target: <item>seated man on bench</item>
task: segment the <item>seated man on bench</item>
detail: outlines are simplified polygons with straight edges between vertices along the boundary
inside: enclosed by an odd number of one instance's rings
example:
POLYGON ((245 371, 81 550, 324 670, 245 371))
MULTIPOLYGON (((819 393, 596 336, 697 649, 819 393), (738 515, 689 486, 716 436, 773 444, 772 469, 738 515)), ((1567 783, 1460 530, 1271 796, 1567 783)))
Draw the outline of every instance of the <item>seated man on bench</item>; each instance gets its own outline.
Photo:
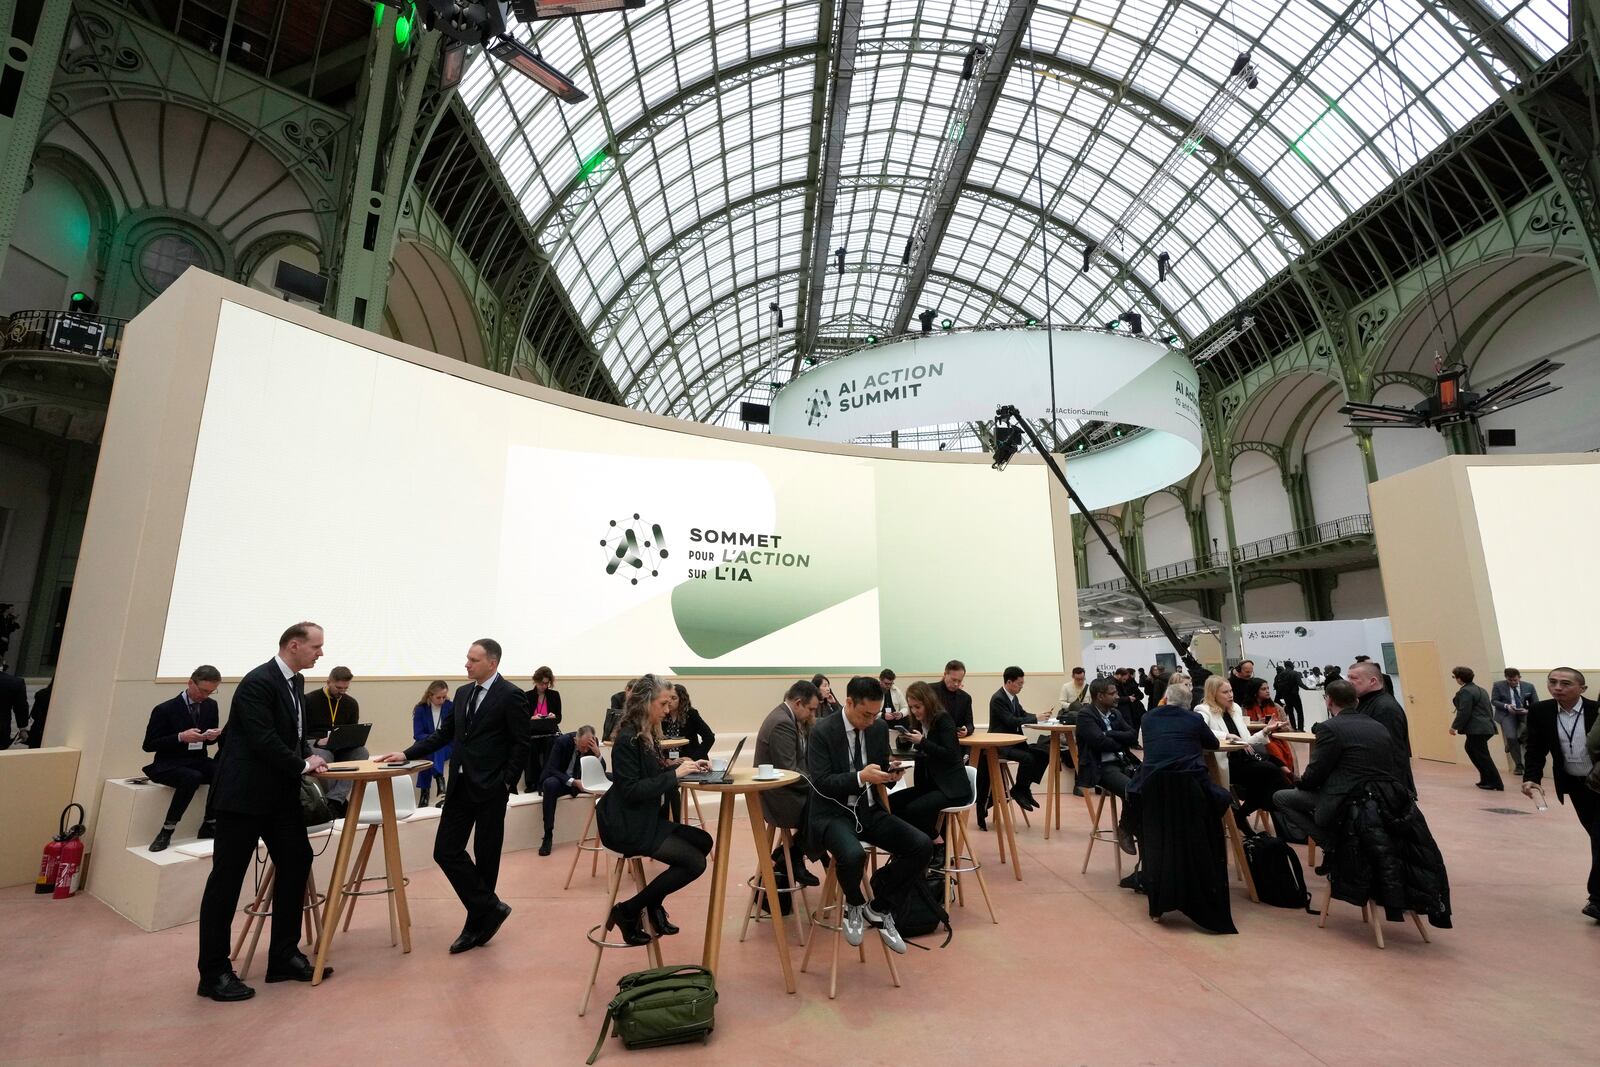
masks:
POLYGON ((842 926, 845 939, 852 947, 862 944, 867 923, 877 928, 884 944, 897 953, 906 953, 906 945, 895 925, 893 914, 914 881, 925 872, 933 847, 928 835, 888 811, 875 787, 897 782, 900 775, 889 768, 888 726, 879 716, 883 698, 882 685, 875 677, 858 676, 849 681, 843 713, 824 717, 812 729, 806 750, 810 782, 818 795, 811 800, 807 849, 814 858, 829 853, 837 864, 837 880, 845 903, 842 926), (873 898, 869 903, 861 887, 867 857, 862 842, 877 846, 890 857, 871 879, 873 898))
MULTIPOLYGON (((155 754, 155 760, 143 769, 150 781, 173 788, 174 793, 161 829, 150 846, 150 851, 159 852, 169 847, 173 833, 200 785, 210 785, 214 779, 214 761, 209 755, 208 745, 215 743, 220 733, 218 704, 212 697, 222 679, 215 666, 203 665, 196 668, 182 693, 152 709, 142 750, 155 754)), ((213 838, 212 795, 208 790, 203 820, 198 837, 213 838)))

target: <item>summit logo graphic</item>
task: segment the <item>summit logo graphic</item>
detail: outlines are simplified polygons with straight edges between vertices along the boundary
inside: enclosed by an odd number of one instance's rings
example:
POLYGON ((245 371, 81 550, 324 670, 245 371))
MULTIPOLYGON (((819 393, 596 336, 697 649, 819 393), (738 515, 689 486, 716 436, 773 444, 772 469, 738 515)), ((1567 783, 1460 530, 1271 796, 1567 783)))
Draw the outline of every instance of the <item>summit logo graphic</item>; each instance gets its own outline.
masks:
POLYGON ((808 426, 818 426, 827 419, 833 407, 829 392, 826 388, 819 387, 812 390, 805 403, 806 419, 808 426))
POLYGON ((610 575, 623 574, 629 577, 630 584, 637 585, 641 576, 655 577, 659 575, 660 562, 669 556, 664 533, 659 524, 645 522, 638 513, 633 513, 631 519, 611 520, 607 532, 600 540, 604 553, 606 574, 610 575))

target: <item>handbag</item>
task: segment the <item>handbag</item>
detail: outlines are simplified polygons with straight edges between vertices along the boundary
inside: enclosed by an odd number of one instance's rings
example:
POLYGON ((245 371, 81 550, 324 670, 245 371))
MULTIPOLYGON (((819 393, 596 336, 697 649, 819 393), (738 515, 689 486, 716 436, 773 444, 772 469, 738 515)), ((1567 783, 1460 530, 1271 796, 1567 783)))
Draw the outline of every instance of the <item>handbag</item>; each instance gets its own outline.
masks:
POLYGON ((306 828, 318 826, 331 822, 334 817, 319 783, 310 775, 302 775, 300 782, 300 804, 303 822, 306 828))
POLYGON ((618 994, 609 1002, 597 1044, 585 1063, 594 1064, 609 1033, 620 1036, 627 1049, 655 1047, 708 1038, 714 1027, 714 1009, 718 996, 712 972, 704 967, 687 965, 654 968, 625 975, 619 982, 618 994))

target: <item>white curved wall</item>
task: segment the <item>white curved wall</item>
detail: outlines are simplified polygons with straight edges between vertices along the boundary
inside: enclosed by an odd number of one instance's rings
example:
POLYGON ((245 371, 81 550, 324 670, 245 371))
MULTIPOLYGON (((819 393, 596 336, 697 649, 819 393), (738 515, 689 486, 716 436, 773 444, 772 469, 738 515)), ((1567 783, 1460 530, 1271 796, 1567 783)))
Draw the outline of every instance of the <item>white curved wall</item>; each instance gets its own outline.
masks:
POLYGON ((1595 421, 1593 399, 1600 391, 1600 309, 1592 281, 1586 272, 1579 272, 1542 291, 1514 312, 1486 340, 1471 369, 1471 383, 1478 391, 1493 385, 1546 356, 1564 364, 1551 380, 1562 388, 1554 394, 1482 420, 1483 428, 1515 428, 1518 444, 1512 449, 1495 449, 1492 454, 1517 453, 1580 452, 1600 447, 1600 421, 1595 421))
POLYGON ((1233 485, 1231 497, 1237 543, 1242 544, 1282 533, 1293 528, 1289 504, 1279 468, 1275 461, 1264 453, 1252 451, 1241 454, 1233 463, 1233 485))
POLYGON ((1143 534, 1146 566, 1151 569, 1170 563, 1193 558, 1194 554, 1189 528, 1187 515, 1180 501, 1170 493, 1161 493, 1148 498, 1144 519, 1143 534))
POLYGON ((1369 511, 1364 465, 1356 438, 1346 425, 1347 416, 1338 413, 1336 406, 1329 406, 1318 418, 1307 437, 1304 461, 1316 522, 1323 522, 1369 511))
MULTIPOLYGON (((1379 478, 1388 477, 1443 457, 1449 453, 1443 436, 1435 431, 1411 428, 1375 429, 1372 435, 1375 459, 1379 478)), ((1375 403, 1410 407, 1422 398, 1420 392, 1405 385, 1390 385, 1378 391, 1373 398, 1375 403)))

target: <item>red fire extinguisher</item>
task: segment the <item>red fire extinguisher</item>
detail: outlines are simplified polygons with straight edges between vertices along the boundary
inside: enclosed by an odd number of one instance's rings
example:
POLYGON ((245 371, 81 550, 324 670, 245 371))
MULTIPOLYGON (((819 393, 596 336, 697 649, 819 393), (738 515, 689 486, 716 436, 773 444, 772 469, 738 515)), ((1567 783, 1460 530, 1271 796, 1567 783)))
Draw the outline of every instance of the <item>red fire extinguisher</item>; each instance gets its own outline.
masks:
POLYGON ((86 828, 81 821, 69 827, 67 823, 70 811, 76 807, 80 821, 86 815, 82 805, 72 803, 63 809, 57 835, 45 846, 35 889, 36 894, 51 893, 56 900, 72 896, 75 890, 74 881, 81 866, 84 848, 81 838, 86 828))

